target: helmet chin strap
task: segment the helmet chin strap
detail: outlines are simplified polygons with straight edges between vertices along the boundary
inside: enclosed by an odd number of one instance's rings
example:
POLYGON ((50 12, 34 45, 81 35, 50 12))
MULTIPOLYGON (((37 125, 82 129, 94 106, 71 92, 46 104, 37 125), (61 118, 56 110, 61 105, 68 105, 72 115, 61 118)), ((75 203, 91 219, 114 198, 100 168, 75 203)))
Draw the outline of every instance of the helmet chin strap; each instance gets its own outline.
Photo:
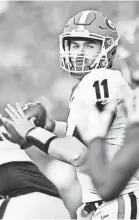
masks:
POLYGON ((73 71, 70 72, 73 77, 77 79, 81 79, 86 75, 93 69, 89 67, 91 66, 88 66, 89 70, 88 68, 88 71, 84 72, 79 72, 75 73, 77 72, 71 72, 73 71))

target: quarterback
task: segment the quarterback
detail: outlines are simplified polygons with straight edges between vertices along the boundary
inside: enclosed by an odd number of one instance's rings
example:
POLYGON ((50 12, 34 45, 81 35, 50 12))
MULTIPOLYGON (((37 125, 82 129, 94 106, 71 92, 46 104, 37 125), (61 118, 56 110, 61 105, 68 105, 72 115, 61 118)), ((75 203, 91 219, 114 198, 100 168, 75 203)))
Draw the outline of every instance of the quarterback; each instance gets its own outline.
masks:
MULTIPOLYGON (((76 88, 75 88, 71 97, 69 108, 70 108, 67 124, 66 136, 74 136, 83 141, 77 130, 78 125, 78 121, 82 121, 86 110, 91 115, 93 105, 96 105, 101 111, 106 103, 114 99, 118 99, 115 113, 105 140, 105 145, 108 157, 111 162, 115 154, 123 144, 125 136, 125 130, 126 122, 123 102, 122 93, 122 88, 124 88, 130 93, 132 93, 131 89, 122 75, 119 71, 113 69, 113 62, 117 49, 119 37, 116 28, 112 22, 101 13, 95 11, 87 10, 79 13, 69 20, 66 25, 63 34, 60 35, 60 53, 61 67, 80 81, 76 88)), ((131 212, 133 213, 134 208, 133 208, 137 201, 135 196, 127 194, 139 189, 139 184, 138 177, 136 174, 127 185, 122 194, 126 195, 125 197, 121 197, 113 202, 105 204, 106 209, 111 210, 109 214, 110 219, 117 217, 121 211, 126 218, 127 219, 131 217, 131 212), (130 210, 127 210, 127 206, 131 206, 130 210), (124 205, 123 207, 121 204, 121 199, 124 205), (135 203, 132 201, 135 200, 135 203)), ((92 181, 84 170, 77 168, 77 172, 78 178, 82 187, 82 192, 83 202, 91 209, 95 206, 90 204, 94 203, 103 213, 103 209, 101 205, 102 200, 98 195, 93 186, 92 181)), ((81 207, 78 211, 79 219, 83 212, 81 207)), ((87 128, 83 130, 87 133, 87 128)), ((95 125, 91 130, 95 129, 95 125)))
MULTIPOLYGON (((112 70, 113 62, 118 44, 119 37, 115 27, 111 21, 101 13, 96 11, 87 10, 79 13, 69 20, 64 30, 63 34, 60 35, 60 53, 61 67, 79 80, 79 84, 74 89, 71 98, 69 108, 69 114, 66 126, 62 123, 47 119, 46 130, 35 126, 34 123, 27 120, 19 104, 17 104, 17 110, 8 104, 6 111, 13 120, 3 119, 3 121, 11 124, 22 137, 26 139, 41 150, 62 161, 67 162, 76 167, 77 175, 82 188, 82 200, 84 204, 77 211, 78 218, 84 218, 101 219, 105 217, 111 219, 122 218, 129 219, 137 217, 137 199, 136 197, 139 193, 139 183, 137 174, 134 176, 121 193, 120 197, 110 202, 103 202, 101 197, 97 192, 93 184, 92 178, 89 172, 79 166, 82 159, 88 151, 84 144, 87 145, 87 141, 78 131, 80 128, 80 123, 84 118, 86 114, 91 115, 94 106, 97 106, 101 112, 105 105, 113 100, 117 100, 117 104, 105 139, 105 146, 108 157, 111 162, 115 154, 122 146, 124 141, 126 121, 125 117, 123 96, 122 92, 122 88, 126 89, 129 93, 132 93, 131 89, 120 72, 116 70, 112 70), (60 129, 62 137, 65 133, 65 137, 57 138, 60 129), (136 191, 136 194, 132 193, 136 191)), ((92 131, 92 139, 94 138, 95 124, 90 128, 92 131)), ((88 134, 88 128, 86 124, 84 130, 88 134)))

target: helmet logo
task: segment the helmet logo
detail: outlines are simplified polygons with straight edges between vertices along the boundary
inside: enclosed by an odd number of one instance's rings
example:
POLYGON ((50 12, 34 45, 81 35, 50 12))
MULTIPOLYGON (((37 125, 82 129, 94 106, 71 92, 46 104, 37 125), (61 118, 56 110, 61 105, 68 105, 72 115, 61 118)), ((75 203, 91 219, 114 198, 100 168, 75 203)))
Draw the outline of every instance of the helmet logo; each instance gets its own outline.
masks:
POLYGON ((104 20, 107 27, 108 28, 113 31, 116 31, 116 27, 114 25, 112 21, 107 18, 104 19, 106 20, 104 20))
POLYGON ((110 47, 113 43, 112 39, 108 39, 110 40, 107 40, 107 43, 110 47))

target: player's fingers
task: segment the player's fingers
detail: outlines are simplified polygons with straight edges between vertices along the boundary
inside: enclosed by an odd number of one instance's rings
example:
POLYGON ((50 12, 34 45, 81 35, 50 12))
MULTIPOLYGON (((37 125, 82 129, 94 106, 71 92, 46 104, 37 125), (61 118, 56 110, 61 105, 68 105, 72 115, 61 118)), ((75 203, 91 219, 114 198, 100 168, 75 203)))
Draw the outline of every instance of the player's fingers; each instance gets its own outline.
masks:
POLYGON ((26 106, 37 104, 41 104, 40 101, 31 101, 33 102, 29 102, 24 105, 24 106, 28 107, 26 106))
POLYGON ((29 102, 25 104, 24 107, 26 106, 26 107, 35 103, 36 102, 29 102))
POLYGON ((13 126, 14 126, 14 122, 11 120, 5 117, 2 118, 4 119, 2 119, 4 123, 5 124, 9 124, 13 126))
MULTIPOLYGON (((2 124, 3 122, 3 126, 6 128, 6 132, 7 130, 7 123, 4 119, 4 118, 0 113, 0 117, 2 124)), ((7 133, 8 133, 9 132, 7 132, 7 133)))
POLYGON ((7 140, 3 134, 3 133, 0 134, 2 141, 7 141, 7 140))
POLYGON ((19 113, 22 118, 26 118, 23 110, 19 103, 17 101, 16 106, 16 107, 19 113))
POLYGON ((10 137, 11 139, 11 135, 7 132, 8 133, 3 133, 2 131, 1 135, 0 135, 3 141, 11 141, 10 137))
MULTIPOLYGON (((0 112, 0 119, 4 127, 6 127, 6 124, 4 120, 2 115, 1 114, 0 112)), ((6 128, 6 130, 7 130, 7 129, 6 128)))
POLYGON ((10 140, 11 136, 11 134, 9 132, 9 125, 13 127, 14 127, 14 124, 11 120, 4 117, 3 118, 3 125, 5 129, 5 130, 6 131, 2 132, 2 136, 3 140, 6 139, 6 140, 10 140))
POLYGON ((7 108, 5 108, 5 110, 10 117, 15 123, 18 119, 13 112, 12 112, 7 108))
POLYGON ((5 141, 6 139, 2 132, 1 131, 0 136, 2 139, 2 141, 5 141))
POLYGON ((33 124, 34 124, 35 127, 35 123, 34 123, 36 119, 35 117, 31 118, 29 121, 33 124))
POLYGON ((12 105, 8 104, 7 103, 7 107, 17 118, 21 118, 21 117, 18 112, 12 105))

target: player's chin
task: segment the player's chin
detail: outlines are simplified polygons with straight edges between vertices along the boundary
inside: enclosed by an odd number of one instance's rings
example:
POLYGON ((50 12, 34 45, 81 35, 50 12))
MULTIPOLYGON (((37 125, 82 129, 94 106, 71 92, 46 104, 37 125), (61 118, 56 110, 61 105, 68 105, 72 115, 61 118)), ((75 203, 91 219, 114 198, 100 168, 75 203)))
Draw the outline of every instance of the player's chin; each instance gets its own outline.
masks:
POLYGON ((81 80, 85 75, 89 73, 89 70, 88 72, 78 71, 72 71, 74 72, 71 71, 72 76, 73 76, 78 79, 81 80))
POLYGON ((72 67, 73 72, 74 72, 78 75, 85 73, 83 74, 85 74, 89 72, 90 72, 91 68, 90 70, 90 66, 79 66, 77 65, 72 67))

